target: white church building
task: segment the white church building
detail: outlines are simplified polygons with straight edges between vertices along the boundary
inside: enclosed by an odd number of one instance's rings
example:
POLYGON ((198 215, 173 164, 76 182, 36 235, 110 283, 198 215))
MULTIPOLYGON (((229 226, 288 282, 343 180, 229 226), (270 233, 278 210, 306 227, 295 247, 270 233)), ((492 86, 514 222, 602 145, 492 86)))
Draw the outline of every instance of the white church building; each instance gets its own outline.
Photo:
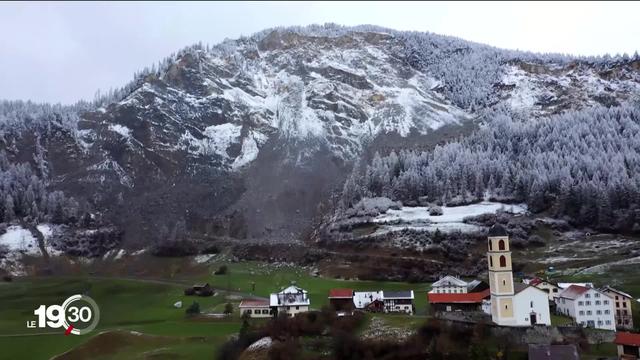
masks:
POLYGON ((512 269, 512 261, 508 234, 502 225, 496 224, 490 228, 488 236, 488 250, 487 255, 490 291, 491 295, 491 311, 492 321, 501 326, 530 326, 538 324, 545 325, 551 325, 548 295, 540 289, 522 283, 514 284, 512 269))

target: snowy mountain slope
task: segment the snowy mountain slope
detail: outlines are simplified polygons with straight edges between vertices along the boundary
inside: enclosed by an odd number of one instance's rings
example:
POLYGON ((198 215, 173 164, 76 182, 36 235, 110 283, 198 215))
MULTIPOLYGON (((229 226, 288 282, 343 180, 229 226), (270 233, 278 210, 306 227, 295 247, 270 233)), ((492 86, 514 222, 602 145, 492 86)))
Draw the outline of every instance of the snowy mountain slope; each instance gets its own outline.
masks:
POLYGON ((487 110, 503 106, 536 118, 602 104, 611 105, 637 99, 640 92, 640 60, 635 58, 606 60, 548 56, 502 50, 453 38, 424 33, 408 33, 373 27, 346 28, 330 26, 268 30, 249 37, 226 41, 211 48, 198 45, 186 48, 136 76, 133 82, 101 100, 99 107, 79 106, 67 110, 38 108, 38 122, 32 120, 27 107, 0 103, 0 148, 7 151, 14 162, 31 162, 43 147, 51 186, 88 201, 124 230, 126 239, 134 246, 158 238, 183 220, 191 233, 206 235, 296 241, 330 202, 330 195, 340 188, 352 166, 362 156, 386 147, 429 146, 471 130, 477 118, 482 118, 487 110))
POLYGON ((397 54, 401 52, 402 43, 391 35, 365 33, 339 38, 305 37, 291 33, 275 31, 253 46, 240 47, 227 56, 198 51, 185 55, 158 76, 150 76, 142 85, 123 100, 94 113, 97 129, 83 134, 83 140, 89 144, 97 134, 97 140, 119 137, 132 149, 146 149, 163 154, 184 150, 192 158, 206 158, 208 162, 229 169, 238 169, 253 161, 269 137, 274 136, 294 142, 317 138, 326 143, 335 155, 344 160, 351 160, 361 152, 364 141, 380 134, 395 132, 405 136, 413 131, 424 134, 445 124, 462 122, 472 117, 431 89, 438 85, 437 81, 405 64, 397 54))

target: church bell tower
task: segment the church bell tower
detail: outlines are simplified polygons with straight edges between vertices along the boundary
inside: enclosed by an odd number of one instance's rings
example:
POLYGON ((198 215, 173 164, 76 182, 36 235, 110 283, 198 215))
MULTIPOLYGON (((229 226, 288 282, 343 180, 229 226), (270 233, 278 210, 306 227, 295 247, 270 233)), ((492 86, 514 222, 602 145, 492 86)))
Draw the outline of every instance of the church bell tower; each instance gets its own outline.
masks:
POLYGON ((514 308, 514 284, 513 279, 511 254, 508 235, 503 226, 496 224, 490 228, 488 235, 488 250, 487 254, 489 281, 491 296, 491 313, 493 322, 499 325, 509 325, 515 323, 514 308))

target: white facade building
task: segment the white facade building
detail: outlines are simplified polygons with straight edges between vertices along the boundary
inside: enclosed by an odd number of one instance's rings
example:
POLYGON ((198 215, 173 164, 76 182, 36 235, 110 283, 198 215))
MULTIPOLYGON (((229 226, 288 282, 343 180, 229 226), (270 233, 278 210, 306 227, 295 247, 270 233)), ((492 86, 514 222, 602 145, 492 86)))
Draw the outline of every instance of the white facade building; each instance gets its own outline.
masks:
POLYGON ((604 293, 593 288, 576 285, 572 285, 560 293, 559 297, 556 299, 557 311, 562 314, 574 318, 577 324, 589 327, 608 330, 616 330, 613 300, 604 293))
POLYGON ((383 291, 384 311, 388 313, 402 313, 413 314, 413 307, 414 293, 412 289, 407 291, 383 291))
POLYGON ((428 293, 468 293, 468 283, 463 280, 453 276, 447 275, 432 284, 432 288, 428 293))
POLYGON ((292 285, 279 292, 270 295, 270 307, 277 309, 277 314, 284 313, 288 314, 290 316, 295 316, 296 314, 309 311, 310 301, 307 291, 296 286, 292 285))
POLYGON ((247 300, 242 300, 239 305, 240 315, 246 315, 253 318, 265 318, 272 317, 272 313, 269 300, 262 300, 251 299, 247 300))

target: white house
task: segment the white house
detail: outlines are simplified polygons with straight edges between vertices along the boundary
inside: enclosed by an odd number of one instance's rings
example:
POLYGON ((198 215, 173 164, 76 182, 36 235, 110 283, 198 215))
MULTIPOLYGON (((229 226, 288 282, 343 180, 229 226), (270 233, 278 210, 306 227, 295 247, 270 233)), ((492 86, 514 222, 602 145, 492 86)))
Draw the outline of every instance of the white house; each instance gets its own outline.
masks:
POLYGON ((493 322, 501 326, 529 326, 537 324, 551 325, 548 296, 545 292, 537 288, 520 283, 514 284, 512 270, 511 254, 508 235, 506 231, 500 224, 491 227, 488 234, 488 250, 487 255, 490 291, 491 297, 491 313, 493 322))
POLYGON ((612 330, 616 329, 614 314, 614 308, 612 299, 603 292, 590 287, 576 285, 572 285, 560 293, 559 297, 556 299, 557 311, 562 314, 574 318, 576 322, 581 325, 599 329, 612 330))
POLYGON ((270 294, 270 307, 275 309, 276 314, 285 313, 291 316, 297 315, 295 314, 309 311, 310 301, 307 291, 299 287, 293 285, 284 289, 277 293, 270 294))
POLYGON ((414 293, 412 289, 407 291, 383 291, 383 296, 384 308, 385 312, 391 313, 395 312, 402 313, 413 314, 413 307, 414 293))
POLYGON ((270 304, 270 300, 252 299, 246 299, 241 301, 239 305, 240 315, 246 315, 253 318, 266 318, 272 316, 271 311, 270 304))

